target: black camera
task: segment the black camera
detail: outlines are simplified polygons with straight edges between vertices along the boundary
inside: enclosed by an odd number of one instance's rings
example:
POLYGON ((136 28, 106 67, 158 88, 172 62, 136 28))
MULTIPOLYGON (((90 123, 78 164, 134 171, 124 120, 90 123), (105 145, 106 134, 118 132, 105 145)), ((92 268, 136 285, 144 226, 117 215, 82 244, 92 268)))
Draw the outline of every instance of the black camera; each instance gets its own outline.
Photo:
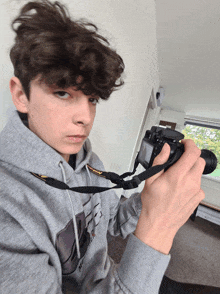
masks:
MULTIPOLYGON (((170 160, 171 164, 166 167, 165 171, 172 165, 180 158, 184 151, 184 145, 178 141, 184 139, 184 135, 177 131, 167 128, 153 126, 150 131, 146 131, 145 137, 143 138, 140 150, 137 159, 140 164, 146 169, 150 168, 152 166, 154 159, 161 151, 165 143, 169 144, 171 149, 170 154, 168 161, 170 160)), ((206 149, 201 149, 201 157, 206 161, 206 165, 204 169, 203 174, 209 174, 213 172, 216 168, 217 164, 217 158, 213 152, 206 149)))

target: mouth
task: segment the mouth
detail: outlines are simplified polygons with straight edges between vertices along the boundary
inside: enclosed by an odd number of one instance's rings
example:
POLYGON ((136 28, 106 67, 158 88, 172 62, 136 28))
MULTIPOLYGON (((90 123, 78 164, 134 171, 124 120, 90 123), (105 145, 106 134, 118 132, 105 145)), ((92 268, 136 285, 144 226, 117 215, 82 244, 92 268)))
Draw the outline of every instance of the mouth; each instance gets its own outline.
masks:
POLYGON ((72 142, 75 143, 80 143, 84 141, 87 137, 88 136, 82 135, 69 135, 71 136, 67 136, 67 139, 72 142))

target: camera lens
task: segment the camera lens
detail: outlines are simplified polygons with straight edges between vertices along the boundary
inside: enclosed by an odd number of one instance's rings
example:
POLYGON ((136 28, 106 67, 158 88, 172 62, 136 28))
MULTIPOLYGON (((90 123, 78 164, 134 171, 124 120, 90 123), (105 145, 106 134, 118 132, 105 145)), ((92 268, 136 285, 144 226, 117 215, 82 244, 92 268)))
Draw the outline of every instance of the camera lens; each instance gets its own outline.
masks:
POLYGON ((212 151, 206 149, 202 149, 201 152, 201 157, 206 161, 206 165, 204 170, 203 173, 204 174, 209 174, 213 172, 215 170, 217 166, 217 159, 215 155, 212 151))

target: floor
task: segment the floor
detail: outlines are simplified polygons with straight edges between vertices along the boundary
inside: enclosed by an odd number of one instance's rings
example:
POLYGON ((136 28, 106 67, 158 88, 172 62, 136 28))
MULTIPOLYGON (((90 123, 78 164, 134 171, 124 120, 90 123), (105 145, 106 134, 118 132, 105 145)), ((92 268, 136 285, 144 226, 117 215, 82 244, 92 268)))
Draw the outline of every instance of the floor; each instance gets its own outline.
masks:
MULTIPOLYGON (((160 294, 172 294, 176 293, 180 294, 185 293, 210 294, 208 293, 220 294, 220 227, 205 220, 197 217, 194 222, 190 220, 180 229, 175 238, 171 252, 171 260, 164 277, 161 287, 160 294)), ((109 254, 117 264, 119 263, 125 248, 127 241, 119 237, 114 238, 108 235, 109 247, 109 254)))

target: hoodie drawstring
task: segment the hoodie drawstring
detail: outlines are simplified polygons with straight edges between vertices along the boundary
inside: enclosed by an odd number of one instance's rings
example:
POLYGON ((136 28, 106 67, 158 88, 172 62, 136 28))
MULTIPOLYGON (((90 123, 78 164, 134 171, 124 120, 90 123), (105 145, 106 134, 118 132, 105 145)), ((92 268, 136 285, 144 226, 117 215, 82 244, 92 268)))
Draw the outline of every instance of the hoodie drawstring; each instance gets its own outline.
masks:
MULTIPOLYGON (((71 205, 72 214, 73 218, 73 222, 75 237, 76 241, 77 255, 78 259, 82 258, 81 257, 80 250, 79 240, 77 224, 74 210, 73 204, 68 190, 65 190, 68 195, 71 205)), ((60 162, 59 165, 61 168, 64 182, 65 182, 66 185, 67 183, 66 177, 65 173, 64 168, 62 164, 62 162, 60 162)))
MULTIPOLYGON (((95 222, 94 209, 92 209, 93 221, 93 227, 94 227, 93 231, 93 235, 95 235, 96 224, 95 222)), ((92 186, 92 181, 90 173, 90 171, 87 165, 86 166, 86 170, 89 177, 89 186, 92 186)), ((91 199, 93 207, 94 207, 94 200, 92 196, 91 199)))

